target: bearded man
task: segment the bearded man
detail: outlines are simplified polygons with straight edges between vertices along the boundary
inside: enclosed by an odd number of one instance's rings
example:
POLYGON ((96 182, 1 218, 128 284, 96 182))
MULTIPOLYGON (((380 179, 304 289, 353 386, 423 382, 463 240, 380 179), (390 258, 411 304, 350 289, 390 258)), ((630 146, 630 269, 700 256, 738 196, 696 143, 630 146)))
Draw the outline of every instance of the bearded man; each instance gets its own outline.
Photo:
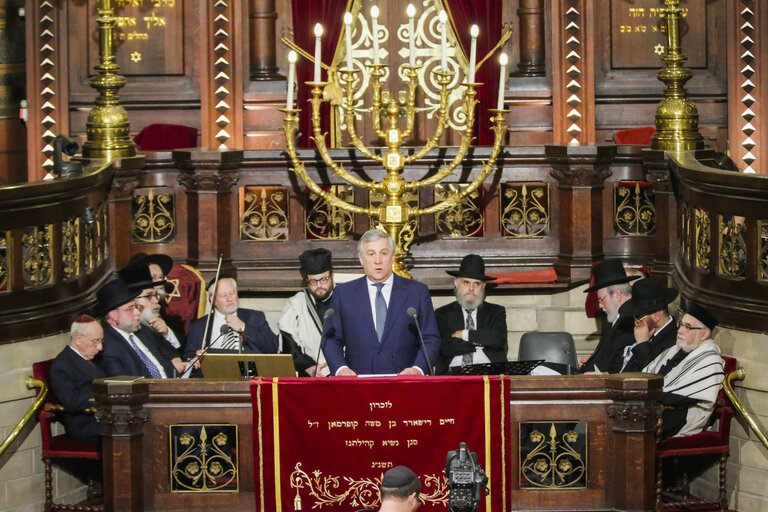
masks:
POLYGON ((469 254, 463 258, 458 271, 446 271, 449 275, 454 276, 454 293, 456 301, 438 308, 435 313, 441 338, 440 350, 436 365, 436 374, 447 374, 451 369, 473 364, 507 361, 507 339, 506 310, 502 306, 485 302, 485 284, 495 278, 485 275, 485 266, 483 258, 474 254, 469 254))

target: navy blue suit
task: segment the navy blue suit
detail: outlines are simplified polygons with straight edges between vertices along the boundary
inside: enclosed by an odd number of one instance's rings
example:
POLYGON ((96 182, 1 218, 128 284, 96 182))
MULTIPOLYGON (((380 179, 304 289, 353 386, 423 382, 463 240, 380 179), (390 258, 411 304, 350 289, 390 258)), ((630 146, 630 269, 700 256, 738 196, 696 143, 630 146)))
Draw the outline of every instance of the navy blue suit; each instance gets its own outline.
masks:
POLYGON ((365 277, 337 285, 332 296, 330 307, 336 312, 326 323, 322 343, 324 355, 333 376, 341 366, 347 366, 358 374, 393 374, 413 366, 420 367, 425 374, 431 374, 421 347, 414 319, 407 315, 407 309, 412 306, 418 313, 418 320, 430 362, 435 364, 441 341, 428 288, 424 284, 394 275, 394 279, 381 344, 377 338, 368 289, 369 284, 365 277))
MULTIPOLYGON (((255 310, 238 308, 236 316, 246 324, 243 333, 243 352, 259 354, 273 354, 278 352, 278 337, 270 328, 263 312, 255 310)), ((184 350, 184 359, 194 358, 197 351, 202 348, 203 338, 207 317, 205 316, 190 323, 187 340, 184 350)), ((209 341, 213 342, 220 333, 214 333, 209 341)), ((210 319, 209 333, 213 325, 213 318, 210 319)))
MULTIPOLYGON (((120 375, 133 376, 143 376, 147 378, 152 378, 151 374, 130 344, 115 328, 105 322, 104 326, 103 351, 94 359, 108 377, 120 375)), ((165 371, 167 378, 175 377, 176 373, 173 364, 161 354, 159 343, 167 343, 158 333, 146 326, 141 326, 141 328, 133 334, 141 340, 165 371)))
POLYGON ((52 391, 61 404, 67 410, 59 415, 64 425, 65 430, 68 436, 76 440, 87 441, 97 441, 102 428, 93 414, 84 412, 88 408, 94 404, 89 401, 93 396, 92 382, 96 379, 105 377, 103 370, 91 362, 86 360, 75 352, 71 347, 67 346, 58 355, 52 363, 50 371, 50 382, 52 391))

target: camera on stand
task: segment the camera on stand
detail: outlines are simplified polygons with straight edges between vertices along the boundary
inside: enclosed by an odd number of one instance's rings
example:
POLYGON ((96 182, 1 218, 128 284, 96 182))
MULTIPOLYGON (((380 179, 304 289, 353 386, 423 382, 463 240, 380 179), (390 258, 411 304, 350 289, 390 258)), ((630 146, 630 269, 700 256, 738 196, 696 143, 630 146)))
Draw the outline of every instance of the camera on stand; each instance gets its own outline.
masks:
POLYGON ((488 479, 483 469, 478 463, 477 454, 470 451, 466 443, 461 442, 459 449, 448 452, 446 462, 445 472, 450 493, 448 507, 453 512, 474 512, 478 510, 480 500, 488 494, 487 485, 488 479))

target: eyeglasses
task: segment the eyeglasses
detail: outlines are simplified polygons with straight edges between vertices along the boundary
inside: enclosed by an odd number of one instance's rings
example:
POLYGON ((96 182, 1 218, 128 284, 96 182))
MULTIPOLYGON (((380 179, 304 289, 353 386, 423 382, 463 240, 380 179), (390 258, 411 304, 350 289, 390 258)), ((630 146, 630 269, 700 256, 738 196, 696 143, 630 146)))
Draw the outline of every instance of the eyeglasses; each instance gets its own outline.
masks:
POLYGON ((138 308, 139 307, 135 304, 131 304, 131 305, 118 308, 119 310, 127 312, 131 312, 137 310, 138 308))
POLYGON ((154 292, 143 295, 141 295, 136 299, 155 299, 159 300, 159 296, 158 293, 154 292))
POLYGON ((324 284, 329 282, 330 278, 330 276, 326 276, 316 279, 308 279, 307 281, 308 285, 313 286, 315 286, 319 284, 324 284))
POLYGON ((677 323, 677 325, 678 329, 682 330, 685 332, 689 332, 693 330, 701 330, 706 328, 704 327, 698 327, 683 323, 682 321, 681 321, 677 323))

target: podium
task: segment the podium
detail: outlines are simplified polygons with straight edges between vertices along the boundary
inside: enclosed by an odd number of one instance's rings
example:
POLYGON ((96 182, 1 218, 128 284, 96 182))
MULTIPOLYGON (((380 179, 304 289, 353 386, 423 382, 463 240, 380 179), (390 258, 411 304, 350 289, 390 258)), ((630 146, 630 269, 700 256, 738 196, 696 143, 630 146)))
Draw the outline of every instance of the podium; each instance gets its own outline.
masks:
MULTIPOLYGON (((94 387, 100 421, 104 424, 103 449, 105 508, 116 511, 260 510, 262 494, 256 495, 254 481, 267 456, 254 449, 262 432, 255 428, 249 381, 163 380, 95 380, 94 387)), ((504 409, 509 426, 508 484, 502 505, 491 512, 514 510, 653 510, 655 501, 654 483, 655 426, 660 411, 655 400, 661 390, 662 378, 646 374, 544 377, 504 377, 510 402, 504 409), (555 478, 540 478, 553 437, 584 460, 583 475, 564 486, 555 478)), ((364 379, 343 379, 351 401, 364 379)), ((311 509, 311 505, 305 501, 303 509, 311 509)), ((459 376, 446 379, 473 379, 459 376)), ((296 507, 281 507, 286 512, 296 507)), ((427 507, 441 511, 438 505, 427 507)))

